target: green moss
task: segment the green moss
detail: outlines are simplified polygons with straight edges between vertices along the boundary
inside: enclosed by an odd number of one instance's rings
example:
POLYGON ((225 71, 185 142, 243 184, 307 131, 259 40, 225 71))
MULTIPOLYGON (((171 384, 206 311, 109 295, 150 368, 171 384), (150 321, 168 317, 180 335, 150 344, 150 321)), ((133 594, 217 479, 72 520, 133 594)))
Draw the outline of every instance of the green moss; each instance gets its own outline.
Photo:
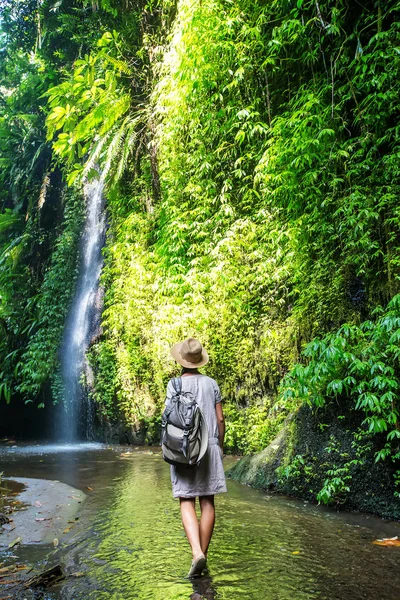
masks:
POLYGON ((244 457, 232 468, 228 471, 228 476, 233 479, 258 488, 272 490, 277 489, 279 484, 278 482, 277 469, 284 461, 288 460, 287 455, 287 448, 291 444, 290 439, 293 431, 292 416, 281 429, 278 435, 266 448, 259 453, 254 455, 244 457))

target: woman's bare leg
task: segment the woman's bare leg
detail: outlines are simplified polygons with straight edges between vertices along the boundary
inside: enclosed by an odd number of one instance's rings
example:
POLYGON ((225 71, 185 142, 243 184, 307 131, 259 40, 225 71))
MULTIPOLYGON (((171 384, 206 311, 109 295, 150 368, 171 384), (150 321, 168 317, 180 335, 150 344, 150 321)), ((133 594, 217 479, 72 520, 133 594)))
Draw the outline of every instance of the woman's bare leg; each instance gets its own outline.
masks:
POLYGON ((195 498, 180 498, 180 505, 182 521, 186 535, 192 550, 193 559, 195 560, 204 554, 200 541, 200 529, 198 520, 195 509, 195 498))
POLYGON ((201 516, 199 528, 200 536, 200 542, 201 548, 205 556, 206 556, 213 532, 215 520, 215 516, 214 495, 206 496, 199 497, 200 506, 201 512, 201 516))

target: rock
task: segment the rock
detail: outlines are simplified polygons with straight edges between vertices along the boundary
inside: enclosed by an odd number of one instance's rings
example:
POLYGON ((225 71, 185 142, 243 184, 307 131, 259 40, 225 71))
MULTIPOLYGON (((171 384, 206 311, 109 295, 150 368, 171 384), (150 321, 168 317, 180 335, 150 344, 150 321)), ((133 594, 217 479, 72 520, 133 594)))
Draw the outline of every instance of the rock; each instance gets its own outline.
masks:
POLYGON ((39 574, 32 577, 24 582, 24 588, 35 587, 46 588, 52 586, 60 581, 65 578, 60 565, 55 565, 39 574))
POLYGON ((287 452, 288 441, 291 436, 291 424, 294 416, 290 416, 286 421, 276 438, 263 450, 257 454, 244 457, 227 472, 227 476, 242 483, 266 490, 272 490, 276 488, 278 484, 276 472, 276 468, 280 465, 287 452))
POLYGON ((24 505, 25 510, 19 509, 13 513, 13 527, 8 530, 4 527, 0 537, 0 547, 9 545, 18 537, 22 538, 22 544, 51 544, 55 538, 63 542, 68 538, 68 522, 75 519, 80 503, 86 499, 86 494, 64 483, 48 480, 29 478, 12 478, 12 481, 20 483, 24 489, 19 493, 19 502, 24 505))
POLYGON ((4 513, 0 513, 0 525, 8 524, 10 521, 10 520, 4 513))

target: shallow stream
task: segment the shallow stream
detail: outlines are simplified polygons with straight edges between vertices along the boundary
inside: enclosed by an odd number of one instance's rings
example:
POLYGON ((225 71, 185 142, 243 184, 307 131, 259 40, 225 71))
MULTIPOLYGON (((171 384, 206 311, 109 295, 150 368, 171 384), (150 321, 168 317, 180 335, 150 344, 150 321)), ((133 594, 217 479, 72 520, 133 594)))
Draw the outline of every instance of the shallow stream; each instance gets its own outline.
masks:
POLYGON ((400 525, 371 517, 337 512, 284 497, 267 495, 229 480, 227 493, 216 498, 217 522, 209 557, 209 574, 194 583, 184 578, 190 566, 190 552, 180 524, 178 503, 171 496, 168 467, 162 460, 158 449, 110 447, 97 445, 0 448, 0 469, 6 476, 33 477, 59 480, 85 492, 88 496, 82 507, 78 523, 58 548, 39 546, 20 546, 0 553, 0 562, 9 561, 11 552, 19 562, 45 565, 60 562, 69 576, 61 584, 41 597, 48 599, 89 600, 201 600, 349 600, 400 600, 400 548, 383 548, 371 544, 375 538, 400 536, 400 525))

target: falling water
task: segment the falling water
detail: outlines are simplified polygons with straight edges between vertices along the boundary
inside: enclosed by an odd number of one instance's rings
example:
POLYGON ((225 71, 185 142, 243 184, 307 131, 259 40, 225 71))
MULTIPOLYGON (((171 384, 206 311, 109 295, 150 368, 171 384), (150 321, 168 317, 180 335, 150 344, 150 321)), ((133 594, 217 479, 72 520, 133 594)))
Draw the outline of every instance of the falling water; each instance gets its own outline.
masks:
POLYGON ((105 239, 105 220, 103 190, 105 181, 101 178, 85 185, 84 194, 86 202, 86 215, 85 226, 81 244, 81 261, 76 292, 66 324, 63 343, 61 360, 64 391, 64 400, 62 411, 60 428, 57 437, 70 442, 80 439, 93 439, 93 406, 83 389, 81 383, 81 378, 86 366, 85 357, 90 341, 99 329, 101 305, 99 286, 99 279, 103 263, 102 254, 102 249, 105 239))

